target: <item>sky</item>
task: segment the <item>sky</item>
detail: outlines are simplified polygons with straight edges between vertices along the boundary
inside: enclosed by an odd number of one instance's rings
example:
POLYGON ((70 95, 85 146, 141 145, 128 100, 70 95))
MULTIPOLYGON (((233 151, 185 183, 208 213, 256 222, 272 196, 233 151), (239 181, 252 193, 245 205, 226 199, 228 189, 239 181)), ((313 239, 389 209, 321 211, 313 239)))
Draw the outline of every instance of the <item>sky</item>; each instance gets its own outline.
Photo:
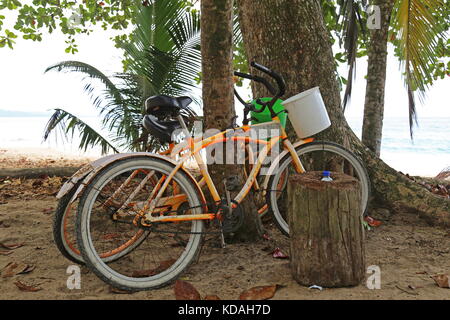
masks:
MULTIPOLYGON (((77 36, 77 42, 79 46, 79 52, 73 55, 65 53, 65 36, 57 32, 45 36, 43 42, 36 42, 18 39, 14 49, 4 48, 0 49, 0 109, 20 111, 45 112, 54 108, 62 108, 79 116, 93 116, 97 114, 83 88, 82 76, 55 72, 43 73, 47 67, 61 61, 68 60, 78 60, 91 64, 107 74, 122 71, 121 56, 121 51, 115 48, 113 43, 110 39, 112 32, 99 30, 89 36, 81 35, 77 36)), ((407 121, 408 108, 407 95, 399 69, 399 64, 391 50, 388 60, 385 105, 385 118, 402 117, 407 121)), ((448 92, 450 88, 450 77, 437 81, 427 93, 427 98, 424 105, 419 104, 417 109, 419 118, 424 117, 450 117, 450 107, 448 101, 448 92)), ((353 93, 351 103, 348 107, 346 113, 347 117, 362 119, 365 89, 365 77, 367 66, 366 58, 360 58, 357 62, 353 93)), ((342 75, 346 76, 347 65, 342 65, 339 70, 342 75)), ((245 94, 246 89, 239 89, 245 94)))

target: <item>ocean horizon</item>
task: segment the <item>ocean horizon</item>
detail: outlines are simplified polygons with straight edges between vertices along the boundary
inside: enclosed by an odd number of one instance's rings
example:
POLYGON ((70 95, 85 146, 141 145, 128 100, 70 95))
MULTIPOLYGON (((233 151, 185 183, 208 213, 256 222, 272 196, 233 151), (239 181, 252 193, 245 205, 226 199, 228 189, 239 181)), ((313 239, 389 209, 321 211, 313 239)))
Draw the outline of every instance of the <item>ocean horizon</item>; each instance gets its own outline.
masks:
MULTIPOLYGON (((434 177, 443 169, 450 166, 450 118, 432 117, 424 117, 419 119, 419 126, 414 129, 414 140, 410 139, 408 119, 404 118, 386 118, 384 122, 381 155, 381 159, 396 170, 413 175, 434 177)), ((41 148, 47 151, 54 150, 72 156, 101 157, 101 148, 93 148, 85 152, 78 149, 79 137, 75 136, 72 142, 64 140, 61 136, 51 135, 47 142, 43 142, 43 133, 49 117, 36 116, 14 117, 0 117, 0 149, 14 149, 41 148)), ((357 136, 361 137, 361 130, 362 118, 346 118, 349 124, 357 136)), ((97 130, 101 129, 100 119, 96 117, 83 117, 84 121, 97 130)), ((106 136, 108 132, 101 131, 106 136)))

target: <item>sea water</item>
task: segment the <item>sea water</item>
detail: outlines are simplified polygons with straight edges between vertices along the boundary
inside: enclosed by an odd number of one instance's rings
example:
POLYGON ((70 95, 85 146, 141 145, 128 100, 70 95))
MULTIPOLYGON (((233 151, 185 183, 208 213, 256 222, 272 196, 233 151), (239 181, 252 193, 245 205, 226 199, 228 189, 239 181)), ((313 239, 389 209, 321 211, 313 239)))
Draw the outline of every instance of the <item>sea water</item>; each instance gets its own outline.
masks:
MULTIPOLYGON (((443 169, 450 166, 450 118, 419 118, 419 126, 414 129, 413 141, 410 137, 408 120, 404 118, 386 118, 384 122, 381 154, 381 158, 389 165, 395 169, 411 175, 420 175, 434 177, 443 169)), ((85 153, 79 151, 78 146, 80 139, 75 132, 72 143, 66 141, 59 135, 52 134, 47 142, 43 142, 43 132, 49 117, 0 117, 0 149, 17 148, 50 148, 73 155, 77 154, 89 156, 101 156, 101 148, 91 148, 85 153)), ((353 118, 347 118, 349 124, 358 136, 361 137, 361 119, 353 118)), ((100 130, 101 126, 98 118, 92 117, 83 119, 96 130, 100 130)), ((107 136, 106 132, 102 131, 103 136, 107 136)))

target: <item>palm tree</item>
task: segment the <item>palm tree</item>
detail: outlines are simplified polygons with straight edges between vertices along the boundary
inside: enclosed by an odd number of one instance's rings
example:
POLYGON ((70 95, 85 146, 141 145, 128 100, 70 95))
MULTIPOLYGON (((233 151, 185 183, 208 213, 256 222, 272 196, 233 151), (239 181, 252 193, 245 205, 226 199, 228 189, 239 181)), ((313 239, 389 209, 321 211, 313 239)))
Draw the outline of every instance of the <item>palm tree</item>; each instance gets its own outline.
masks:
MULTIPOLYGON (((399 59, 408 94, 410 134, 412 139, 414 121, 417 122, 414 92, 418 92, 419 98, 423 99, 425 91, 433 82, 435 67, 441 55, 441 46, 445 43, 449 25, 448 20, 449 4, 444 4, 443 0, 373 0, 372 4, 380 6, 381 20, 380 29, 371 30, 367 50, 369 58, 368 65, 368 81, 367 85, 362 139, 364 144, 378 155, 380 150, 384 105, 384 94, 386 74, 386 66, 387 44, 390 40, 394 45, 396 54, 399 59)), ((344 11, 345 15, 341 15, 348 26, 343 36, 353 40, 359 24, 350 23, 348 11, 344 11)), ((365 0, 339 0, 338 4, 344 8, 357 8, 359 13, 365 0)), ((351 71, 356 57, 354 53, 359 42, 353 41, 350 46, 345 48, 349 57, 349 66, 351 71)), ((350 93, 351 87, 347 87, 344 101, 346 101, 350 93)))
MULTIPOLYGON (((86 83, 84 89, 90 96, 94 105, 102 119, 102 126, 109 131, 108 137, 104 137, 76 116, 62 109, 56 109, 47 124, 44 135, 45 141, 54 130, 60 130, 66 137, 78 130, 81 135, 80 150, 95 146, 101 146, 102 154, 111 151, 127 150, 140 151, 157 149, 161 147, 142 126, 141 122, 145 112, 143 105, 147 97, 160 94, 175 96, 185 95, 190 96, 198 103, 199 97, 191 91, 197 86, 195 80, 201 69, 200 40, 200 20, 197 13, 187 11, 184 0, 156 0, 137 9, 136 27, 126 41, 119 41, 118 45, 124 52, 125 71, 108 76, 93 66, 79 61, 65 61, 48 67, 45 71, 73 72, 85 74, 86 83), (103 88, 99 93, 93 82, 100 82, 103 88)), ((191 110, 186 110, 184 116, 190 116, 195 113, 191 110)))

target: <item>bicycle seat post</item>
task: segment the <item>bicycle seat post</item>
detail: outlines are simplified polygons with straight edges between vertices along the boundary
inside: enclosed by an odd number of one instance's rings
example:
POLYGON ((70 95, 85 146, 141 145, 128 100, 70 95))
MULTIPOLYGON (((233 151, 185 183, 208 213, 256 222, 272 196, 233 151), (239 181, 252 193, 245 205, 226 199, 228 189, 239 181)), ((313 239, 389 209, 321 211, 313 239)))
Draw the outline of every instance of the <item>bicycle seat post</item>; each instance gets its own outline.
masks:
POLYGON ((185 122, 184 121, 183 117, 179 114, 177 117, 178 120, 183 130, 186 135, 187 138, 191 137, 190 136, 189 130, 185 122))

